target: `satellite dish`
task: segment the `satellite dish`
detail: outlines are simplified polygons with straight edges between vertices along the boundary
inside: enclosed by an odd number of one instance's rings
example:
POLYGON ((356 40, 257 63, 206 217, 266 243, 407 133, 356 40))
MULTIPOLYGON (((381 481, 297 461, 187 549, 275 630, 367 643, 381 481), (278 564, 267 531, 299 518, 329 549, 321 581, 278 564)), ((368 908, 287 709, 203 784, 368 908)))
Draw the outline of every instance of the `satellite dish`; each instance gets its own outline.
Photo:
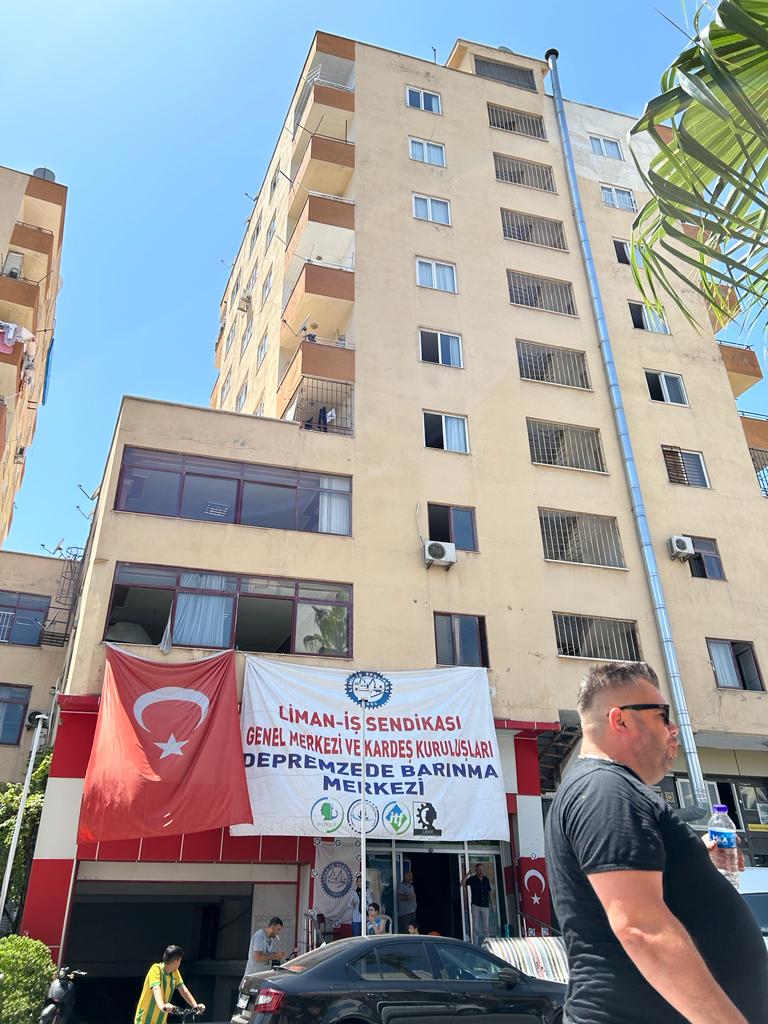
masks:
POLYGON ((515 51, 514 51, 508 47, 501 45, 503 46, 498 46, 497 49, 501 52, 512 54, 514 54, 515 51))
POLYGON ((51 182, 55 182, 56 178, 54 172, 48 168, 44 167, 38 167, 33 170, 32 176, 51 182))

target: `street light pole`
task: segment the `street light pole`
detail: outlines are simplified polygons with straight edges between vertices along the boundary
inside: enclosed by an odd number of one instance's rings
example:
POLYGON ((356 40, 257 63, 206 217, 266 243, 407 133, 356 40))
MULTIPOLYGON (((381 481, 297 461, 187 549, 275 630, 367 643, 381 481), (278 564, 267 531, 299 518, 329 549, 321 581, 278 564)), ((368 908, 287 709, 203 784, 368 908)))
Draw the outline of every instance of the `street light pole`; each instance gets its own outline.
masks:
POLYGON ((366 858, 366 834, 365 821, 366 813, 366 723, 367 701, 362 699, 362 734, 361 767, 362 778, 361 785, 361 823, 360 827, 361 859, 361 935, 367 936, 367 881, 366 858))
POLYGON ((35 765, 35 760, 40 741, 43 727, 48 723, 48 716, 40 713, 36 718, 37 725, 30 752, 30 756, 10 845, 0 895, 0 920, 5 910, 5 906, 11 878, 12 870, 22 824, 25 807, 31 783, 31 779, 35 765))

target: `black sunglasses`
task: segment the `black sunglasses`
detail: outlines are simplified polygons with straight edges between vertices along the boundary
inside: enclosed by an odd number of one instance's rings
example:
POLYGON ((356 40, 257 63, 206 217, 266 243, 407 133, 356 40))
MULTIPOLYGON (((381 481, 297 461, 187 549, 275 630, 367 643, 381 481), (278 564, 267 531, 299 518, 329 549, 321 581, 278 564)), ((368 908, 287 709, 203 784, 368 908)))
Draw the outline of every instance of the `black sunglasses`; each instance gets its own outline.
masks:
POLYGON ((670 726, 670 705, 662 703, 640 703, 636 704, 629 704, 621 706, 617 706, 617 710, 635 710, 639 711, 652 709, 661 711, 664 722, 666 726, 670 726))

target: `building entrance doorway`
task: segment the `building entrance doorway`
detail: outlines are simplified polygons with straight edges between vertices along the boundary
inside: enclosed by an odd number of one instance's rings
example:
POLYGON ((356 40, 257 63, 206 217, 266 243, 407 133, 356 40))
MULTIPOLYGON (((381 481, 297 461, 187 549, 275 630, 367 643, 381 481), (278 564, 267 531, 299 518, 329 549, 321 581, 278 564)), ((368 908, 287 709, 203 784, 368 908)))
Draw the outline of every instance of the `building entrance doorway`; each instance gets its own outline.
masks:
POLYGON ((417 901, 416 919, 423 934, 436 931, 445 936, 463 939, 465 928, 462 913, 462 891, 459 886, 460 878, 459 872, 463 859, 460 854, 429 852, 409 852, 402 857, 409 865, 413 875, 417 901))

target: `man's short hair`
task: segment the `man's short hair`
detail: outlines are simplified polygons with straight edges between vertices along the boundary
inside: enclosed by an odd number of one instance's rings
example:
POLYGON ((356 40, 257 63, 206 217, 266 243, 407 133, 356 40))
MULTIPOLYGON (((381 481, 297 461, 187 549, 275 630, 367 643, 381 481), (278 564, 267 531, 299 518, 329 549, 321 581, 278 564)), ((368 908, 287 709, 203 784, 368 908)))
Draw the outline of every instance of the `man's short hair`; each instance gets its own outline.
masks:
POLYGON ((165 950, 163 954, 162 961, 166 964, 175 960, 184 958, 184 950, 178 945, 169 945, 165 950))
POLYGON ((278 916, 273 916, 269 921, 269 927, 276 926, 283 926, 283 920, 278 916))
POLYGON ((600 695, 606 692, 631 686, 641 677, 658 687, 658 678, 653 669, 646 662, 610 662, 596 665, 589 670, 580 683, 577 698, 577 710, 582 717, 588 712, 600 695))

